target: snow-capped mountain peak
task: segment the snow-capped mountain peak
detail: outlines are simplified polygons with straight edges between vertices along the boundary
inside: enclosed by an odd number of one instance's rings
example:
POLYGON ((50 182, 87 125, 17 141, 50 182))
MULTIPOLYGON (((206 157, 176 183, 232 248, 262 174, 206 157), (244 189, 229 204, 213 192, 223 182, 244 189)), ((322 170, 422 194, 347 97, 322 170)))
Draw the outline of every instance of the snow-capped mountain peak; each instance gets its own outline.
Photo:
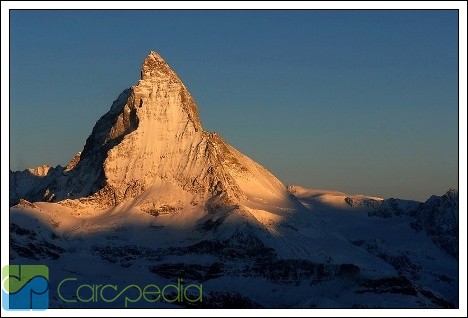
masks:
POLYGON ((34 189, 34 195, 22 197, 31 201, 44 200, 47 192, 47 200, 60 201, 67 199, 85 199, 104 208, 132 200, 142 208, 157 206, 172 206, 176 205, 178 209, 184 206, 215 201, 227 204, 238 204, 242 202, 271 205, 285 208, 298 203, 292 199, 284 185, 265 169, 229 145, 217 134, 203 130, 195 101, 183 83, 177 75, 158 53, 151 51, 144 61, 141 68, 141 78, 136 85, 122 92, 112 105, 109 111, 98 120, 81 153, 77 155, 62 173, 45 183, 43 189, 34 189), (176 188, 168 198, 155 194, 166 188, 176 188))

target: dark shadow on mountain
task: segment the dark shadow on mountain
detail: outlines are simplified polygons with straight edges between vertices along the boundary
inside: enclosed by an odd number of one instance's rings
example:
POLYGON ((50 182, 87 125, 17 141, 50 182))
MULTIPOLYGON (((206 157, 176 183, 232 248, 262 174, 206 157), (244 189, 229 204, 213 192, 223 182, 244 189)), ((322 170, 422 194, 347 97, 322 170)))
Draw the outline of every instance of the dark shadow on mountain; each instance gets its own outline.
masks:
MULTIPOLYGON (((458 191, 451 189, 441 196, 434 195, 424 202, 392 198, 386 199, 379 201, 367 198, 357 200, 350 197, 345 197, 344 202, 350 207, 369 209, 367 213, 369 217, 373 217, 387 219, 409 218, 410 226, 416 231, 424 231, 432 240, 437 246, 456 259, 458 259, 459 247, 459 222, 458 224, 459 202, 458 191)), ((312 210, 326 209, 342 213, 355 213, 357 212, 346 208, 328 206, 317 199, 323 194, 318 194, 298 199, 312 210)))
MULTIPOLYGON (((21 184, 22 187, 30 187, 29 191, 23 191, 19 193, 10 193, 10 206, 17 204, 20 198, 33 202, 42 201, 54 202, 69 199, 87 197, 101 190, 105 185, 106 180, 103 169, 103 165, 109 151, 121 142, 126 135, 137 129, 139 122, 136 112, 135 101, 132 102, 132 89, 125 89, 113 103, 111 109, 98 120, 93 129, 91 134, 87 139, 79 161, 73 168, 68 171, 60 166, 55 169, 53 173, 43 178, 30 175, 27 184, 21 184)), ((15 182, 15 174, 18 175, 18 172, 13 172, 13 181, 10 172, 10 189, 17 189, 15 182)))
POLYGON ((32 202, 41 201, 50 201, 52 194, 44 190, 49 188, 55 179, 63 174, 64 168, 60 166, 55 167, 51 167, 46 175, 42 176, 34 174, 30 170, 18 171, 9 171, 9 205, 10 207, 19 203, 22 198, 32 202))
MULTIPOLYGON (((180 303, 168 304, 164 302, 149 303, 143 300, 133 303, 131 308, 155 308, 171 306, 178 308, 274 308, 280 306, 246 290, 224 285, 228 281, 243 279, 264 283, 266 293, 273 285, 277 288, 295 288, 302 285, 314 286, 338 282, 346 286, 346 293, 352 293, 356 301, 350 308, 364 306, 369 294, 376 295, 380 294, 413 297, 415 301, 433 308, 455 308, 455 304, 435 292, 421 286, 402 274, 388 277, 372 278, 362 274, 360 267, 353 263, 315 262, 305 259, 286 259, 281 257, 257 235, 259 227, 249 224, 223 225, 228 236, 218 236, 219 227, 213 230, 203 229, 198 237, 175 241, 169 246, 155 239, 154 243, 132 240, 131 232, 152 237, 162 237, 169 233, 175 237, 184 237, 187 229, 139 223, 120 225, 116 228, 82 235, 61 232, 59 220, 52 220, 48 224, 26 212, 16 212, 10 223, 10 264, 46 264, 50 270, 50 291, 52 299, 50 308, 80 308, 125 307, 123 302, 108 303, 98 302, 86 302, 66 303, 56 297, 57 287, 63 279, 69 277, 76 278, 82 284, 96 285, 103 284, 175 284, 180 277, 187 283, 202 284, 205 303, 180 303), (99 272, 104 266, 94 269, 93 264, 104 264, 106 272, 99 272), (92 276, 83 274, 92 271, 92 276)), ((72 295, 76 286, 69 283, 63 292, 68 295, 72 295)), ((312 294, 303 294, 304 301, 313 298, 312 294)), ((294 231, 285 230, 283 234, 287 236, 294 231)), ((388 302, 390 307, 399 305, 388 302)), ((456 277, 450 279, 457 281, 456 277)))

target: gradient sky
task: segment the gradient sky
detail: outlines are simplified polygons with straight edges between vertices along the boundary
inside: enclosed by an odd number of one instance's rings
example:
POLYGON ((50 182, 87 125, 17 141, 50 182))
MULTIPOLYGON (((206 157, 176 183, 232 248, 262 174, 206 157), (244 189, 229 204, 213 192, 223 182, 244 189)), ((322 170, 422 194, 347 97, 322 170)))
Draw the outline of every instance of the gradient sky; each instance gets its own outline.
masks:
POLYGON ((231 144, 266 167, 285 183, 380 196, 425 200, 432 194, 440 195, 458 186, 458 46, 458 12, 453 11, 199 11, 12 11, 10 15, 10 169, 19 170, 43 164, 66 165, 76 152, 81 150, 96 121, 106 112, 121 91, 137 82, 142 61, 151 50, 158 51, 177 72, 197 101, 204 129, 218 132, 231 144))

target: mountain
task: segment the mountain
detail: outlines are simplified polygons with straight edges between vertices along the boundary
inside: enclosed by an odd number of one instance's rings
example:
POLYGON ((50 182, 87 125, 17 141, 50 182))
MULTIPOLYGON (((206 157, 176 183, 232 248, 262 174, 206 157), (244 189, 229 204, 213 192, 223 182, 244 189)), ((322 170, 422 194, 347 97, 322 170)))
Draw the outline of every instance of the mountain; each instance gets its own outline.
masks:
POLYGON ((20 264, 46 264, 50 270, 51 307, 202 307, 255 308, 259 307, 336 308, 365 307, 450 308, 458 305, 458 260, 438 243, 445 230, 438 227, 451 204, 439 204, 437 209, 423 209, 422 203, 311 189, 294 186, 286 187, 266 169, 231 146, 216 133, 204 131, 199 117, 197 105, 184 84, 158 53, 152 51, 143 62, 138 83, 120 94, 111 107, 96 123, 81 152, 77 153, 66 167, 43 167, 10 173, 10 262, 20 264), (120 286, 158 284, 174 284, 178 279, 203 285, 203 303, 154 301, 139 298, 131 303, 121 298, 111 303, 78 297, 75 284, 66 284, 58 295, 57 290, 67 276, 87 285, 109 284, 120 286), (62 294, 79 301, 63 301, 62 294))
POLYGON ((458 214, 459 208, 458 201, 459 203, 458 191, 454 189, 451 189, 442 196, 432 196, 423 204, 418 207, 413 213, 415 219, 412 223, 413 228, 417 230, 423 230, 431 237, 435 244, 436 244, 448 253, 458 259, 459 223, 458 214))
MULTIPOLYGON (((166 205, 177 210, 189 205, 203 204, 210 200, 209 204, 228 204, 246 201, 256 203, 268 202, 283 207, 295 206, 283 184, 264 168, 229 145, 218 134, 204 131, 199 118, 196 103, 178 76, 156 52, 151 52, 143 63, 138 84, 122 92, 106 114, 99 119, 79 156, 75 156, 67 167, 37 187, 30 197, 26 194, 10 196, 36 200, 56 201, 85 198, 103 208, 115 206, 130 200, 138 201, 137 205, 149 211, 166 205), (160 197, 161 189, 172 188, 172 193, 177 193, 177 197, 160 197)), ((34 174, 39 177, 46 176, 34 174)))

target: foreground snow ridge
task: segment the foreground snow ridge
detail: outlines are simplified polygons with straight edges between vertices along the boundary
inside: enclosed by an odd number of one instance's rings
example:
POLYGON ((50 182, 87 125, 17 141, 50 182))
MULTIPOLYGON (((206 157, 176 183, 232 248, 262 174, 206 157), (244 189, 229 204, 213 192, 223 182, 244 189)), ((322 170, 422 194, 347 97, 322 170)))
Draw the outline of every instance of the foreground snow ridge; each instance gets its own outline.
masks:
MULTIPOLYGON (((424 203, 397 199, 389 199, 284 185, 266 169, 231 146, 217 134, 203 130, 195 101, 181 80, 159 54, 152 50, 143 62, 138 83, 122 92, 96 124, 81 151, 77 153, 66 167, 43 166, 19 172, 10 172, 10 260, 19 264, 46 264, 54 274, 50 281, 52 290, 73 273, 73 277, 91 284, 148 285, 148 281, 164 286, 181 280, 203 285, 203 303, 131 302, 132 307, 266 308, 452 308, 458 306, 458 192, 453 190, 440 197, 434 196, 424 203)), ((124 307, 129 303, 64 302, 58 297, 52 297, 51 307, 124 307)), ((63 290, 72 296, 74 290, 63 290)))

